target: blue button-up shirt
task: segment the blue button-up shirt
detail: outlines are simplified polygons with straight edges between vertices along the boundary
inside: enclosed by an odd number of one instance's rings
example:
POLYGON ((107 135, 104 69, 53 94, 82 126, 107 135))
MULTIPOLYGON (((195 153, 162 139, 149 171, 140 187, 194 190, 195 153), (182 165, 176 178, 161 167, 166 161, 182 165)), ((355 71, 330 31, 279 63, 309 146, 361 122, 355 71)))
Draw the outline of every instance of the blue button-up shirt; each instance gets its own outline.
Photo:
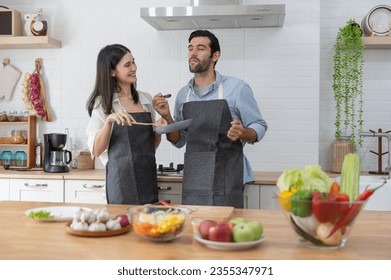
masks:
MULTIPOLYGON (((182 121, 183 119, 182 111, 184 103, 188 101, 201 101, 214 100, 218 99, 218 88, 221 82, 223 89, 223 97, 227 102, 229 106, 233 120, 237 119, 240 120, 245 128, 251 128, 257 133, 257 138, 255 142, 259 142, 264 136, 267 130, 267 123, 263 118, 252 90, 248 84, 242 80, 233 77, 223 76, 216 71, 216 81, 210 85, 207 93, 200 96, 197 95, 194 90, 194 78, 189 81, 189 83, 180 90, 176 98, 174 112, 174 121, 182 121)), ((243 183, 254 182, 255 180, 251 166, 247 158, 244 155, 244 174, 243 183)), ((174 146, 181 148, 186 144, 187 138, 187 131, 181 131, 181 139, 174 146)), ((245 141, 241 143, 245 146, 245 141)))

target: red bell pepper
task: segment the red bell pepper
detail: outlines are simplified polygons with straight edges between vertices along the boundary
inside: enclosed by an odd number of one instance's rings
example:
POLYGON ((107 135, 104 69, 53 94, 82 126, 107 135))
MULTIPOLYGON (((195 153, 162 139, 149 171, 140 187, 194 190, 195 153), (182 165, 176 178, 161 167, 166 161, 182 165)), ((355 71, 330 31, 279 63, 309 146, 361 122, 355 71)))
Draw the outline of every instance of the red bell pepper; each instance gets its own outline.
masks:
POLYGON ((350 200, 348 195, 344 193, 337 193, 335 194, 336 198, 336 201, 339 202, 345 202, 339 204, 339 213, 343 215, 349 210, 350 206, 350 200))
POLYGON ((312 210, 317 220, 321 223, 325 223, 330 222, 332 223, 336 221, 340 214, 339 204, 335 202, 337 202, 337 198, 335 194, 330 192, 331 193, 321 192, 314 192, 312 200, 312 210))

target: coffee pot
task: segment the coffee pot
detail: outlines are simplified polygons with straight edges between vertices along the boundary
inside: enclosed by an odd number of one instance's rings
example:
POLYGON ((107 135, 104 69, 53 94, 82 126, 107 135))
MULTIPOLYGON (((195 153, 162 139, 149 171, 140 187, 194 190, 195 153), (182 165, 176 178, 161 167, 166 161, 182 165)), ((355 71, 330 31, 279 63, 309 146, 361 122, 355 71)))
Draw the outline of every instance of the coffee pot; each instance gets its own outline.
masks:
POLYGON ((71 162, 72 158, 71 152, 67 150, 62 150, 64 151, 51 151, 50 154, 50 165, 55 166, 65 166, 71 162), (67 156, 68 154, 68 158, 67 156))
POLYGON ((65 172, 69 172, 68 164, 72 161, 72 156, 71 152, 65 149, 64 148, 66 144, 67 138, 67 134, 55 133, 49 134, 44 134, 44 164, 43 169, 45 172, 56 173, 65 172))

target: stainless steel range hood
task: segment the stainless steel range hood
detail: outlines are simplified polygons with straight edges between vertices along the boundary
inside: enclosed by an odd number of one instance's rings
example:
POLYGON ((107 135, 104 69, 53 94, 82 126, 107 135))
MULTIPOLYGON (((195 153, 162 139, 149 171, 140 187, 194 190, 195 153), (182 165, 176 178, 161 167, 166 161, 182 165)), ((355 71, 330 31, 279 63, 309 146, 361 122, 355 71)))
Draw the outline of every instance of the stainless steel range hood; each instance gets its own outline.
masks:
POLYGON ((191 6, 179 7, 158 7, 140 8, 140 15, 145 21, 158 30, 177 30, 212 29, 235 28, 259 28, 282 27, 284 22, 285 14, 285 4, 279 4, 267 5, 263 4, 255 5, 242 5, 240 0, 231 0, 227 1, 219 0, 203 0, 195 1, 191 1, 191 6))

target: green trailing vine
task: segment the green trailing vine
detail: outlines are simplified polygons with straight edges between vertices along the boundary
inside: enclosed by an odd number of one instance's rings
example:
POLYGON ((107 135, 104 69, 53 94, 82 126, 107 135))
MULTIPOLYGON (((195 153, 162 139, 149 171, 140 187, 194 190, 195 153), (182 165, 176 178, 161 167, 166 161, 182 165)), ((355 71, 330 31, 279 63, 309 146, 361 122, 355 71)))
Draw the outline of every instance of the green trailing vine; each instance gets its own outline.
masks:
MULTIPOLYGON (((363 92, 362 88, 363 64, 363 56, 364 46, 361 38, 362 34, 360 26, 356 23, 354 19, 350 19, 343 28, 340 28, 336 39, 335 47, 334 62, 333 87, 336 111, 335 128, 335 137, 340 140, 342 136, 342 127, 344 130, 344 135, 350 136, 352 143, 356 143, 357 134, 362 132, 363 124, 363 92)), ((362 147, 362 140, 360 137, 357 142, 362 147)))

